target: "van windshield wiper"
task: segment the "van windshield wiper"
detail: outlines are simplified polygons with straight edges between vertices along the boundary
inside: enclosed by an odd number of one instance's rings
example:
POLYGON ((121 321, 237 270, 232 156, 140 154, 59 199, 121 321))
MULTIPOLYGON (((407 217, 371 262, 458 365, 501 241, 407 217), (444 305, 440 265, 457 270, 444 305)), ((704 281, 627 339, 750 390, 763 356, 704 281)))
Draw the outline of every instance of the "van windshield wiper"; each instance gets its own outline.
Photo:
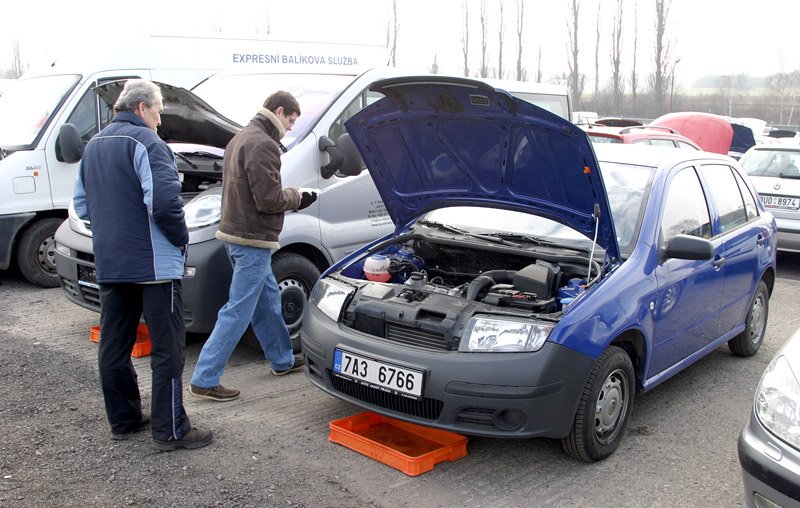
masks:
POLYGON ((519 249, 520 245, 495 235, 475 233, 450 225, 428 220, 421 220, 416 223, 430 227, 469 237, 504 245, 513 246, 519 249))
POLYGON ((587 252, 591 249, 585 246, 572 244, 563 240, 556 241, 535 235, 515 233, 497 233, 497 236, 504 238, 508 238, 524 242, 533 243, 540 245, 552 246, 585 252, 587 252))

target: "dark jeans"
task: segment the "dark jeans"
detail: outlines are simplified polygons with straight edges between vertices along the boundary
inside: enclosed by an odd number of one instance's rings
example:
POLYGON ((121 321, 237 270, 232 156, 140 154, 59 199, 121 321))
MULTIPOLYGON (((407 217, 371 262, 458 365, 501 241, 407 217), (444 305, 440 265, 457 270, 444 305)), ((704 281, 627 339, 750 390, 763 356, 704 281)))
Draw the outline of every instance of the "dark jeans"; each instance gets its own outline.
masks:
POLYGON ((136 338, 137 327, 143 314, 148 327, 152 346, 151 357, 152 383, 151 420, 153 438, 159 440, 180 439, 190 430, 190 422, 183 406, 182 374, 185 360, 185 329, 180 280, 156 284, 136 284, 132 283, 100 284, 101 314, 101 334, 98 357, 100 377, 108 420, 113 433, 125 433, 142 419, 141 401, 136 373, 130 357, 136 338))

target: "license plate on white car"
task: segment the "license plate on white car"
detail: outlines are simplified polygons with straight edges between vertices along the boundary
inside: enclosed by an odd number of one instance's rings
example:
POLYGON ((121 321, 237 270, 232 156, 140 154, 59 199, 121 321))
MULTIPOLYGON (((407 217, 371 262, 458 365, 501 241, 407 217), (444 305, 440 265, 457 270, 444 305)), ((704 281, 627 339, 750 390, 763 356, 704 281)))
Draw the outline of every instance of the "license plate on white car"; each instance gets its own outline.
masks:
POLYGON ((387 363, 336 348, 334 352, 334 360, 333 371, 340 376, 356 380, 387 392, 418 398, 422 396, 423 379, 424 375, 422 371, 387 363))
POLYGON ((790 209, 795 210, 800 208, 800 198, 783 196, 763 195, 759 195, 764 206, 768 208, 783 209, 790 209))

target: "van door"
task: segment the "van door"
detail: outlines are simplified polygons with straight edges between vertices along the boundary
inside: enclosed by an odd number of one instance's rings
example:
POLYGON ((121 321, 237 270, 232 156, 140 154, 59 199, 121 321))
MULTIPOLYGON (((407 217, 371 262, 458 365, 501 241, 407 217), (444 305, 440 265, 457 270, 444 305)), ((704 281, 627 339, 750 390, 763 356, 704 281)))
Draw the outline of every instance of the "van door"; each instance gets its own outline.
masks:
MULTIPOLYGON (((107 77, 93 80, 85 85, 85 90, 68 113, 65 123, 71 123, 76 126, 85 144, 112 120, 114 114, 113 105, 108 103, 94 92, 94 88, 101 84, 112 81, 135 78, 140 76, 127 75, 121 76, 107 77)), ((71 198, 78 163, 72 164, 63 161, 58 148, 57 140, 59 129, 54 129, 48 141, 45 153, 49 175, 50 191, 54 207, 65 209, 68 205, 71 198)))
MULTIPOLYGON (((323 190, 319 200, 319 211, 321 240, 336 261, 369 242, 394 230, 394 226, 367 169, 357 176, 351 177, 335 175, 328 180, 322 180, 323 190)), ((355 98, 321 135, 326 135, 334 140, 346 132, 344 123, 357 112, 383 97, 381 93, 365 90, 355 98)))

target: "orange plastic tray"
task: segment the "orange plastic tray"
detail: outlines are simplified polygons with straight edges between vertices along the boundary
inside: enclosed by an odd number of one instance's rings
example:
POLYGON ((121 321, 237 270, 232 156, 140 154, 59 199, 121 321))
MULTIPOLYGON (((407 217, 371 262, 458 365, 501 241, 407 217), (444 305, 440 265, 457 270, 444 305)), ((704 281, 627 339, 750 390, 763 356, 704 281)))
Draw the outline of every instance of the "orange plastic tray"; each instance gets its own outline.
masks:
MULTIPOLYGON (((131 356, 138 357, 148 356, 151 352, 152 346, 149 335, 149 331, 147 325, 140 323, 137 329, 137 337, 132 352, 131 356)), ((100 326, 92 326, 90 329, 90 341, 98 343, 101 335, 100 326)))
POLYGON ((455 433, 404 422, 370 412, 365 412, 331 422, 329 440, 347 447, 399 470, 410 476, 416 476, 432 469, 436 463, 446 460, 454 461, 467 456, 467 437, 455 433))

